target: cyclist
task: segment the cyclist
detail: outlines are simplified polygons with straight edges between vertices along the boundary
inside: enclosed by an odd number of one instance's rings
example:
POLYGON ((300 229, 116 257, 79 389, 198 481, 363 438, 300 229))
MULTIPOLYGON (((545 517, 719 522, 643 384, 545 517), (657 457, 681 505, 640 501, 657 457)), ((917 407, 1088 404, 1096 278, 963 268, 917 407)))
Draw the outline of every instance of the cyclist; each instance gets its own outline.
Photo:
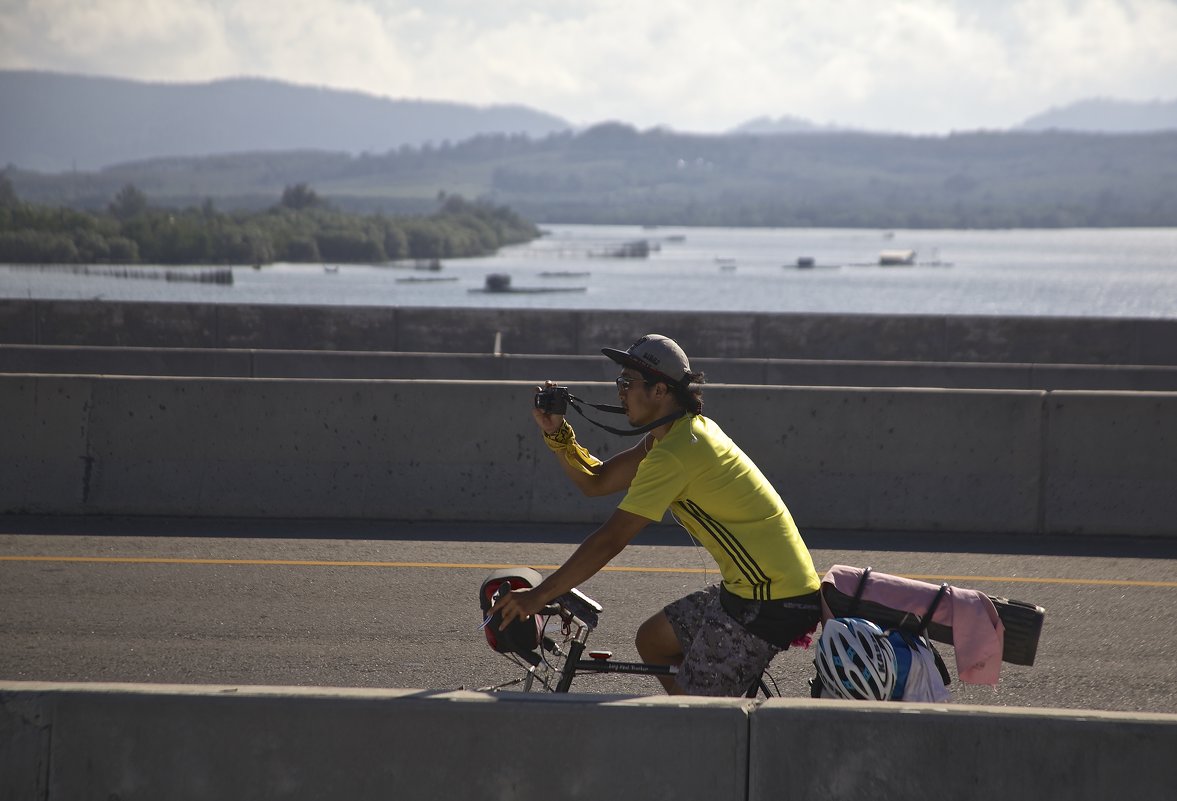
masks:
POLYGON ((561 415, 532 410, 536 422, 567 476, 589 497, 626 491, 622 501, 606 522, 589 535, 563 565, 532 590, 518 590, 500 599, 494 610, 502 612, 503 625, 538 613, 548 601, 586 581, 624 549, 645 526, 661 520, 667 510, 705 547, 718 564, 722 581, 671 603, 641 624, 635 641, 644 662, 678 666, 677 675, 659 678, 669 693, 738 696, 753 687, 775 654, 793 644, 807 644, 820 619, 819 581, 809 553, 783 500, 755 465, 715 423, 702 415, 702 373, 692 372, 686 354, 671 338, 649 333, 624 351, 604 347, 603 353, 623 368, 616 380, 620 402, 631 426, 657 425, 634 446, 602 462, 580 445, 569 422, 561 415))

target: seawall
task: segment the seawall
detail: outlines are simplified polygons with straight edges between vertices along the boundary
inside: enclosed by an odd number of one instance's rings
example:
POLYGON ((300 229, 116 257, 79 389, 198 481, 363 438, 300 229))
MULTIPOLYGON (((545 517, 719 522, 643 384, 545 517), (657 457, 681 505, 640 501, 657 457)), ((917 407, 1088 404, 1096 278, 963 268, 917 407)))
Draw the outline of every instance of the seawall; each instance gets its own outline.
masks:
POLYGON ((1053 318, 923 315, 873 315, 633 311, 256 305, 0 299, 0 344, 95 345, 181 348, 318 350, 489 353, 497 348, 504 353, 598 355, 601 346, 623 347, 643 333, 658 332, 674 337, 691 356, 729 358, 1145 365, 1177 365, 1177 320, 1101 318, 1053 318))

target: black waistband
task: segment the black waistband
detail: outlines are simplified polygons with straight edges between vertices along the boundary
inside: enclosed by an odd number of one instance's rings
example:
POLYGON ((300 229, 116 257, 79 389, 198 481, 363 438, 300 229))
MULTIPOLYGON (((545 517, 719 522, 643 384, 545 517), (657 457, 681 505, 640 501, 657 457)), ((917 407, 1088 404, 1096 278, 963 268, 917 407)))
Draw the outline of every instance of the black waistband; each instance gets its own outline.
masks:
POLYGON ((720 588, 721 602, 726 609, 730 606, 741 608, 750 603, 760 603, 760 616, 773 617, 775 613, 794 613, 798 611, 805 612, 816 610, 820 612, 820 591, 814 591, 800 595, 782 599, 756 601, 752 599, 746 599, 731 592, 722 582, 720 588))

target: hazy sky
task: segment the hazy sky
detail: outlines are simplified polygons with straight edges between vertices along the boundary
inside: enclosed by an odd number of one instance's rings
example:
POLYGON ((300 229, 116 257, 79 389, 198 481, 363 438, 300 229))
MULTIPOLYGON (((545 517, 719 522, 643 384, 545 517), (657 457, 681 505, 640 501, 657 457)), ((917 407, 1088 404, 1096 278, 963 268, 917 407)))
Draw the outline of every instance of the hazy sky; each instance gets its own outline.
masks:
POLYGON ((1138 100, 1177 99, 1177 0, 558 0, 0 0, 0 69, 34 69, 185 82, 246 75, 357 90, 384 96, 490 104, 523 104, 580 125, 614 119, 646 128, 662 124, 681 131, 720 132, 757 117, 797 116, 817 123, 927 133, 1009 127, 1045 109, 1092 97, 1138 100))

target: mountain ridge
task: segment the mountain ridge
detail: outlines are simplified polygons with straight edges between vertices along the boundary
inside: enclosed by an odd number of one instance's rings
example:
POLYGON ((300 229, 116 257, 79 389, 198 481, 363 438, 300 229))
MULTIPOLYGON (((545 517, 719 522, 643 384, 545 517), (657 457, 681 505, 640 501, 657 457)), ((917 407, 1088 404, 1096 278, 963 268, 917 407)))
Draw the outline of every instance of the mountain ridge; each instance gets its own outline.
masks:
POLYGON ((1149 133, 1161 131, 1177 130, 1177 100, 1128 101, 1109 98, 1090 98, 1047 110, 1024 121, 1015 129, 1030 131, 1063 130, 1099 133, 1149 133))
POLYGON ((570 129, 569 123, 557 117, 522 106, 475 106, 443 101, 389 99, 356 91, 305 86, 264 78, 231 78, 202 83, 152 83, 116 78, 48 72, 0 70, 0 106, 8 111, 0 118, 0 162, 42 171, 90 170, 130 161, 173 156, 206 156, 253 151, 318 150, 356 154, 461 140, 483 133, 537 136, 570 129))
MULTIPOLYGON (((215 156, 251 152, 312 151, 383 154, 404 147, 438 146, 484 135, 515 135, 536 138, 576 129, 560 117, 519 104, 478 106, 448 101, 390 98, 354 90, 296 84, 269 78, 243 77, 186 83, 159 82, 34 70, 0 70, 0 158, 0 163, 43 172, 90 170, 158 158, 215 156)), ((1114 133, 1177 130, 1177 100, 1143 102, 1093 98, 1046 110, 1007 130, 1012 132, 1058 130, 1114 133)), ((847 127, 819 124, 791 114, 759 116, 716 136, 771 136, 846 132, 847 127)), ((885 135, 883 131, 856 130, 860 133, 885 135)))

